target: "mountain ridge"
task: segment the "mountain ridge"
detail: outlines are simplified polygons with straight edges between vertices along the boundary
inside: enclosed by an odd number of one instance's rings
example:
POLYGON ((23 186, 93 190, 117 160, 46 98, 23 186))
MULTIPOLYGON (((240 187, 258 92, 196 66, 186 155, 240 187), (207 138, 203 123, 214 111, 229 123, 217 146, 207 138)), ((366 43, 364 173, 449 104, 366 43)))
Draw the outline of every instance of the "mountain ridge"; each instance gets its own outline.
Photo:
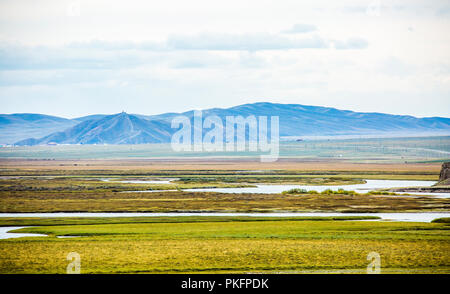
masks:
POLYGON ((158 143, 170 136, 169 130, 167 126, 153 122, 141 119, 133 115, 132 116, 123 112, 118 114, 105 116, 99 119, 94 119, 86 120, 64 131, 54 133, 39 139, 31 138, 17 142, 16 145, 32 145, 56 143, 61 144, 110 144, 112 141, 115 144, 130 144, 153 143, 158 143), (151 132, 148 130, 154 130, 151 132))
MULTIPOLYGON (((287 137, 360 135, 364 135, 421 134, 439 134, 450 135, 450 118, 440 117, 431 117, 419 118, 409 115, 396 115, 377 112, 358 112, 328 107, 296 104, 285 104, 265 102, 258 102, 234 106, 229 108, 210 108, 202 111, 203 117, 210 115, 218 115, 224 122, 226 116, 268 116, 277 115, 280 119, 280 137, 287 137)), ((146 115, 121 113, 110 115, 95 114, 70 120, 61 118, 60 130, 32 138, 28 137, 21 140, 17 140, 16 145, 30 145, 54 143, 61 144, 130 144, 153 143, 169 143, 171 135, 177 130, 171 129, 170 124, 174 117, 182 115, 192 119, 195 110, 189 110, 181 113, 165 113, 157 115, 146 115)), ((46 115, 38 116, 37 124, 42 123, 46 115)), ((7 128, 0 119, 0 128, 7 128)), ((56 123, 59 117, 50 117, 56 123)))

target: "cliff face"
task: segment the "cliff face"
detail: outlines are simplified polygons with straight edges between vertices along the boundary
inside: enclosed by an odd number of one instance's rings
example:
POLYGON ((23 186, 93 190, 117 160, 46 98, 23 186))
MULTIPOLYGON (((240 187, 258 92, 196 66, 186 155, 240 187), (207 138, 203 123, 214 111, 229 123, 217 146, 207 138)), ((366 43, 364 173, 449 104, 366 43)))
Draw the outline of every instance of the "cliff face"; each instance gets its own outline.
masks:
POLYGON ((444 163, 443 163, 440 174, 439 183, 439 184, 450 185, 450 162, 446 162, 444 163))

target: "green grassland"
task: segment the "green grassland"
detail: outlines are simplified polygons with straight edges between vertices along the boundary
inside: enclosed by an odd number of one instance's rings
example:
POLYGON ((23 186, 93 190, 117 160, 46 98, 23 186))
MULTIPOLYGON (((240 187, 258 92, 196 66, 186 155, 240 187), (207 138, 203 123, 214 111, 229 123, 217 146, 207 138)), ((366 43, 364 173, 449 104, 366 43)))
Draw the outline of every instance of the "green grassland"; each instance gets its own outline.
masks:
POLYGON ((450 227, 445 223, 428 223, 361 221, 332 220, 328 218, 313 219, 309 218, 245 218, 219 217, 215 218, 177 217, 171 218, 58 219, 12 219, 2 220, 1 225, 38 225, 15 231, 48 234, 48 237, 30 237, 0 241, 0 273, 65 273, 68 262, 65 258, 70 251, 81 254, 81 273, 236 273, 259 272, 267 273, 284 272, 313 272, 317 271, 336 272, 343 271, 364 273, 368 264, 367 253, 374 251, 381 255, 381 271, 387 273, 450 273, 450 227), (72 238, 61 239, 54 236, 83 236, 72 238))

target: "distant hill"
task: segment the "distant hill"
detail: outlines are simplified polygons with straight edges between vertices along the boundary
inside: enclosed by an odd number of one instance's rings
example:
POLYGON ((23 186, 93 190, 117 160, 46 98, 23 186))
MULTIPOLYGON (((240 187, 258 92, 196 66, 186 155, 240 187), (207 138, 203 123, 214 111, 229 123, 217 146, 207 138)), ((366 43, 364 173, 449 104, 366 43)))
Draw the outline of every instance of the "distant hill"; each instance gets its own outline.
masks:
POLYGON ((37 145, 53 143, 64 144, 131 144, 154 143, 165 142, 170 140, 170 125, 141 119, 135 116, 124 113, 119 114, 106 116, 98 119, 87 120, 79 124, 64 131, 54 133, 39 139, 31 138, 17 142, 16 145, 37 145))
POLYGON ((105 117, 109 115, 103 114, 93 114, 95 115, 90 115, 82 117, 74 118, 73 120, 78 122, 82 122, 90 120, 97 120, 105 117))
MULTIPOLYGON (((247 104, 224 109, 218 108, 203 110, 203 117, 210 115, 218 115, 224 122, 226 116, 279 116, 280 126, 280 137, 289 138, 315 136, 399 136, 434 135, 450 135, 450 118, 435 117, 423 118, 417 118, 412 116, 377 113, 363 113, 326 107, 310 106, 295 104, 279 104, 263 102, 259 103, 247 104)), ((163 143, 170 142, 171 136, 176 130, 170 128, 171 120, 180 114, 192 118, 194 113, 192 110, 182 113, 168 113, 150 116, 142 115, 132 115, 124 113, 113 115, 92 115, 71 120, 35 114, 36 118, 30 122, 23 117, 8 126, 8 121, 0 121, 0 129, 6 130, 11 133, 10 125, 17 132, 16 136, 21 136, 16 145, 32 145, 53 143, 64 144, 122 144, 163 143), (30 124, 36 135, 24 136, 29 134, 30 124), (20 124, 24 124, 24 132, 21 132, 20 124), (52 133, 50 129, 58 129, 52 133), (40 132, 46 134, 39 136, 40 132)))
MULTIPOLYGON (((423 118, 417 118, 412 116, 398 115, 394 115, 379 113, 365 113, 318 106, 308 106, 296 104, 280 104, 261 102, 262 103, 245 104, 225 109, 217 108, 208 109, 203 111, 203 117, 210 115, 216 115, 221 117, 224 121, 226 116, 242 115, 244 118, 250 115, 259 116, 279 116, 280 126, 280 136, 287 137, 300 136, 325 136, 348 135, 367 135, 408 134, 412 135, 430 133, 450 134, 450 118, 435 117, 423 118)), ((152 120, 158 120, 170 122, 172 118, 180 114, 176 113, 167 113, 148 117, 152 120)), ((194 111, 188 111, 181 114, 192 118, 194 111)))
POLYGON ((79 122, 68 119, 48 115, 25 113, 18 113, 16 114, 0 114, 0 144, 12 144, 23 139, 33 137, 42 137, 51 134, 51 133, 64 130, 77 124, 79 122))

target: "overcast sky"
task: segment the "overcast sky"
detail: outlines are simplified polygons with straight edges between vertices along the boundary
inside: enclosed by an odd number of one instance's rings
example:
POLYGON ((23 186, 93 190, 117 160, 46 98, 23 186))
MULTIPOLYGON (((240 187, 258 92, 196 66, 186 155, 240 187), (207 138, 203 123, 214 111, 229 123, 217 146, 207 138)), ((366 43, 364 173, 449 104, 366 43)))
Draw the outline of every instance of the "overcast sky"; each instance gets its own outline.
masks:
POLYGON ((450 117, 450 1, 383 1, 369 1, 229 0, 225 1, 207 0, 122 1, 76 0, 35 1, 31 0, 0 0, 0 113, 34 112, 69 117, 98 113, 116 113, 123 110, 130 113, 151 114, 230 106, 261 101, 327 106, 356 111, 450 117))

